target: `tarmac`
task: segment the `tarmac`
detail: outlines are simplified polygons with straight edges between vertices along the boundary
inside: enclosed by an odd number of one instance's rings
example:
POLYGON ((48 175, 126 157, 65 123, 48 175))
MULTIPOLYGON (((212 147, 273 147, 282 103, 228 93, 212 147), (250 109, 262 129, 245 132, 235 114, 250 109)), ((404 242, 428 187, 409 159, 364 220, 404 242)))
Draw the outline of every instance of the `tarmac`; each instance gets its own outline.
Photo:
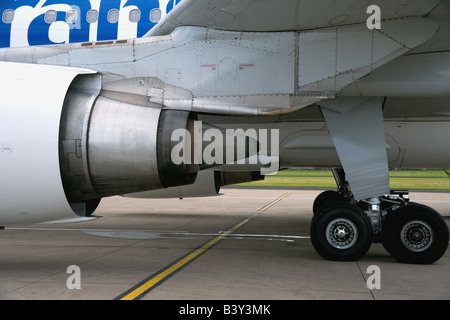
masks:
MULTIPOLYGON (((223 188, 219 197, 175 199, 138 199, 115 197, 103 199, 95 214, 101 218, 80 223, 46 224, 7 227, 0 231, 0 300, 172 300, 268 301, 283 300, 448 300, 450 296, 450 250, 433 265, 401 264, 389 255, 381 244, 373 244, 368 253, 357 262, 338 262, 326 261, 316 253, 309 240, 309 227, 314 199, 322 190, 276 189, 243 189, 223 188)), ((422 192, 410 192, 410 200, 432 206, 450 222, 450 193, 422 192)))

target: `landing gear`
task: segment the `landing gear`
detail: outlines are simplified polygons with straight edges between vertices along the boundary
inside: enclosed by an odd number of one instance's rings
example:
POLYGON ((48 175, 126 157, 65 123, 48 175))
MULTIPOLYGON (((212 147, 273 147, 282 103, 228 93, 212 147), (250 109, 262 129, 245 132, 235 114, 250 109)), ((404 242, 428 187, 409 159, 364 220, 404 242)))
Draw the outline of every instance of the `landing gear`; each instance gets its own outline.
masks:
POLYGON ((333 175, 338 187, 337 191, 332 190, 328 190, 323 192, 317 196, 314 202, 313 207, 313 213, 315 214, 319 212, 322 208, 328 204, 332 203, 341 202, 347 203, 352 200, 352 196, 348 182, 345 179, 345 174, 343 169, 339 168, 333 168, 332 171, 333 175))
POLYGON ((319 254, 326 259, 338 261, 352 261, 357 260, 365 254, 370 248, 372 241, 373 228, 368 215, 362 209, 354 199, 348 183, 345 178, 345 174, 343 169, 337 168, 332 170, 335 179, 338 187, 337 191, 328 190, 321 193, 315 200, 313 206, 313 211, 314 215, 311 222, 310 231, 311 241, 314 247, 319 254))
POLYGON ((341 202, 348 202, 348 201, 343 195, 336 191, 331 190, 327 190, 319 194, 316 198, 313 205, 313 211, 314 215, 318 213, 322 208, 328 204, 332 203, 341 202))
POLYGON ((449 241, 449 233, 447 225, 443 218, 434 210, 426 206, 414 203, 410 203, 387 214, 383 222, 383 233, 382 244, 388 252, 400 262, 420 264, 430 264, 435 262, 444 254, 447 249, 449 241))
POLYGON ((311 240, 314 247, 319 254, 326 259, 340 261, 350 261, 357 260, 367 252, 371 245, 371 225, 365 213, 355 205, 350 203, 336 202, 324 207, 313 217, 310 228, 311 240))
POLYGON ((447 249, 449 242, 449 231, 446 223, 442 217, 433 209, 423 205, 409 202, 409 197, 407 191, 393 191, 388 195, 357 201, 353 198, 347 183, 338 184, 338 191, 326 191, 320 194, 316 199, 313 206, 314 215, 312 219, 310 228, 311 242, 318 253, 325 259, 339 261, 354 261, 363 256, 369 249, 372 243, 382 243, 385 249, 400 262, 422 264, 430 264, 440 259, 447 249))

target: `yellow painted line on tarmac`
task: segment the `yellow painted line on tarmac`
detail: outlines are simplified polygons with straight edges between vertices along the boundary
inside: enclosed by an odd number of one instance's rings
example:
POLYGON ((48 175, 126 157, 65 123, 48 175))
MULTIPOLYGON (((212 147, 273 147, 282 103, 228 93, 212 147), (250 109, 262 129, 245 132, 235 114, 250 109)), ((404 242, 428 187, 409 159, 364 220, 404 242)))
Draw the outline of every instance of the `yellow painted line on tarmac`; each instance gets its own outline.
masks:
POLYGON ((202 245, 198 248, 167 266, 155 274, 151 276, 116 298, 119 300, 134 300, 140 298, 151 290, 174 274, 186 265, 204 253, 232 233, 246 224, 266 210, 288 196, 291 193, 286 193, 249 216, 216 237, 202 245))

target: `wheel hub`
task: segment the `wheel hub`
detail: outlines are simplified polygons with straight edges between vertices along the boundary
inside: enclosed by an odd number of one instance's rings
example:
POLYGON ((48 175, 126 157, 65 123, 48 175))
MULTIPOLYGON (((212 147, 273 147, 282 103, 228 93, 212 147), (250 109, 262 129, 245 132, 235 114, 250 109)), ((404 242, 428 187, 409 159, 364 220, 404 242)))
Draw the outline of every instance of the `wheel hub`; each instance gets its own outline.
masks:
POLYGON ((418 220, 414 220, 405 224, 401 230, 400 236, 401 240, 405 247, 414 252, 420 252, 424 251, 429 248, 433 241, 433 232, 431 227, 426 223, 422 221, 418 220))
POLYGON ((414 229, 409 232, 408 237, 412 243, 416 244, 420 244, 426 237, 425 233, 423 230, 419 229, 416 230, 414 229))
POLYGON ((357 229, 353 222, 349 220, 344 218, 334 220, 329 223, 326 229, 326 238, 330 245, 338 249, 347 249, 353 246, 357 239, 358 234, 357 233, 357 229))
POLYGON ((350 230, 346 227, 348 226, 341 225, 343 226, 339 226, 334 229, 333 234, 334 238, 338 241, 342 241, 341 242, 348 240, 348 239, 350 235, 350 230))

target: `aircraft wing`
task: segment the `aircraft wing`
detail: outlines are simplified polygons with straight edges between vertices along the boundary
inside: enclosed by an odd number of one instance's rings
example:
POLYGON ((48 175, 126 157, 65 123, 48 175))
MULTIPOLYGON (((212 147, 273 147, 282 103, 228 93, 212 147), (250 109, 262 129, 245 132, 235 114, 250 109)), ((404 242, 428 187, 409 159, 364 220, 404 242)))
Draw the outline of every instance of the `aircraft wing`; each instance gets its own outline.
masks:
POLYGON ((196 26, 224 30, 258 32, 281 31, 300 31, 363 23, 368 19, 367 9, 369 5, 376 5, 380 7, 383 20, 394 19, 415 16, 425 16, 443 1, 441 0, 393 0, 389 1, 375 0, 370 2, 354 0, 184 0, 145 36, 167 35, 180 26, 196 26))

